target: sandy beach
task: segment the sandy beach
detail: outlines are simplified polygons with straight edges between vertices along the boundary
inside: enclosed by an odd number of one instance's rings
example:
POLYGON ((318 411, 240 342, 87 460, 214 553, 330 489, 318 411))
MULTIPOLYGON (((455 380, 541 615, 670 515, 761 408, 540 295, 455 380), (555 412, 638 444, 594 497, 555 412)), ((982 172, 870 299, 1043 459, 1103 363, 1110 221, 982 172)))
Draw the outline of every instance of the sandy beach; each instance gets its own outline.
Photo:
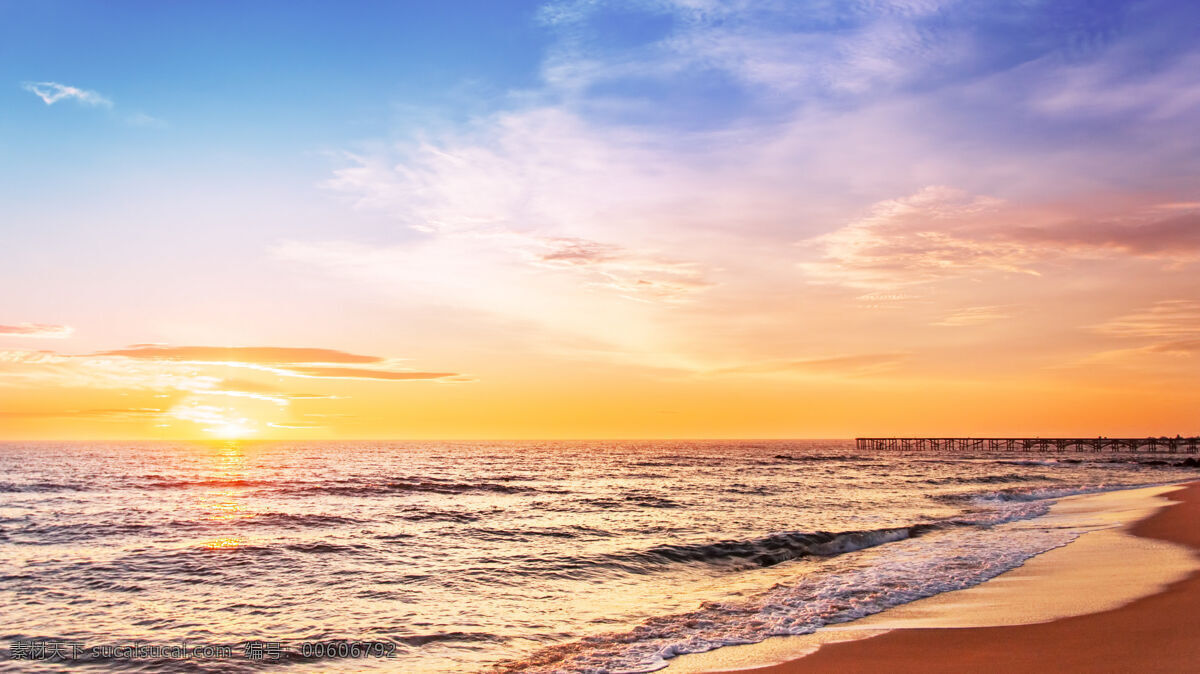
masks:
MULTIPOLYGON (((824 644, 810 655, 776 665, 736 670, 758 674, 790 674, 804 672, 938 672, 1045 671, 1068 672, 1170 672, 1193 671, 1200 660, 1200 641, 1197 637, 1196 608, 1200 603, 1200 575, 1194 571, 1156 592, 1102 611, 1031 624, 984 627, 922 627, 887 630, 866 638, 824 644)), ((1129 534, 1146 540, 1167 542, 1200 550, 1200 483, 1191 483, 1164 496, 1174 503, 1127 527, 1129 534)))

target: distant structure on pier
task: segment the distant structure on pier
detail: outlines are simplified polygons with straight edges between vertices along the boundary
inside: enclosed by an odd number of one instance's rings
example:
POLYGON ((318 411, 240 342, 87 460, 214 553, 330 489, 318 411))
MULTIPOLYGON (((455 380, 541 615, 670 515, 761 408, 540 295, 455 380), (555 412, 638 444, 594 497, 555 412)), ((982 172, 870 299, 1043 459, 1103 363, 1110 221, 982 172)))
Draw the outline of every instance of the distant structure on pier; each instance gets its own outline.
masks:
POLYGON ((856 438, 856 445, 859 450, 908 451, 951 451, 1068 452, 1136 452, 1197 454, 1200 450, 1200 437, 1116 438, 1099 437, 1089 438, 856 438))

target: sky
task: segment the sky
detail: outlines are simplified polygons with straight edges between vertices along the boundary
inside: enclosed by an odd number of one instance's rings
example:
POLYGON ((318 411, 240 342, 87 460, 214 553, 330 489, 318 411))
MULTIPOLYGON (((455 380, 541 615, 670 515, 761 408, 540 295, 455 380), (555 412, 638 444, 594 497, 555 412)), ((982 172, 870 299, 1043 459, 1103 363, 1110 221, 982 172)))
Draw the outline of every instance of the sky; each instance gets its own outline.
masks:
POLYGON ((0 0, 0 439, 745 438, 891 436, 1200 435, 1200 4, 1184 1, 960 0, 646 0, 519 2, 80 2, 0 0))

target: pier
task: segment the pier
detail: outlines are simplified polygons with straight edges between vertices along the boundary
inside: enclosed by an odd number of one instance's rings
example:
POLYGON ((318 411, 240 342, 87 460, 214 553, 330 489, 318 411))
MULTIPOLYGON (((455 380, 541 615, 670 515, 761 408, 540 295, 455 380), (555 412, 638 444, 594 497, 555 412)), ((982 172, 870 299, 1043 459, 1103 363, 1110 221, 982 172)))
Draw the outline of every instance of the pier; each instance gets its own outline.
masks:
POLYGON ((1194 454, 1200 453, 1200 437, 1170 437, 1122 438, 970 438, 856 438, 857 450, 891 451, 1036 452, 1086 452, 1194 454))

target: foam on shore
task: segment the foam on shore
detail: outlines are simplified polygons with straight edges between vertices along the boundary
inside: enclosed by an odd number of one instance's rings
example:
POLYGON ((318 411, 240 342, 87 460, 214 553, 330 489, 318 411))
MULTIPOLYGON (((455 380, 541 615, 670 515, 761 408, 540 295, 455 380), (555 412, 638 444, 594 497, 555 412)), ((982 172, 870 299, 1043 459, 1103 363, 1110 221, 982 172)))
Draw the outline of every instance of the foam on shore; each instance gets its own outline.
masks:
POLYGON ((1200 569, 1200 562, 1186 546, 1130 535, 1130 527, 1171 502, 1162 497, 1180 486, 1158 486, 1061 498, 1036 524, 1088 530, 1073 542, 1029 559, 1023 565, 976 586, 928 597, 848 623, 821 628, 813 634, 772 638, 756 644, 726 647, 703 653, 681 656, 670 661, 668 671, 681 673, 726 671, 759 667, 801 658, 824 644, 865 638, 895 629, 984 627, 1040 623, 1117 608, 1154 593, 1200 569))

